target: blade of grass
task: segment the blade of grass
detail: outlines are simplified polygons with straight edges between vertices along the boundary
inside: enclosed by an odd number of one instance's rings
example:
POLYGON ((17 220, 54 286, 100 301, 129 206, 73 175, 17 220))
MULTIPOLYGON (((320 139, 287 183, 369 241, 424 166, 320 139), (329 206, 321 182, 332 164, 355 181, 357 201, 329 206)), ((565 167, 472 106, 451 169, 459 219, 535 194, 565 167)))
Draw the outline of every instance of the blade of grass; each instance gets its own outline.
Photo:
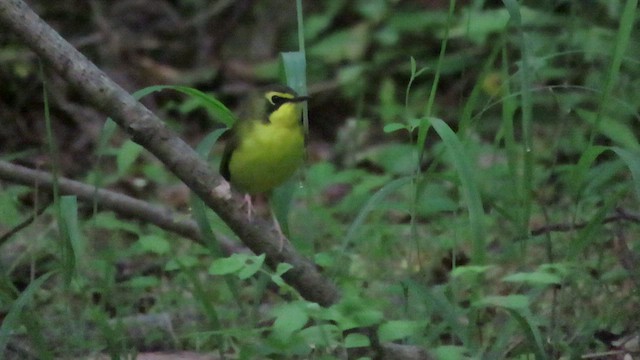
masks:
POLYGON ((520 184, 520 203, 518 207, 521 211, 520 218, 520 226, 521 235, 525 237, 528 236, 529 221, 532 209, 533 183, 533 149, 532 118, 532 78, 530 62, 531 58, 529 51, 527 36, 523 29, 520 6, 517 0, 503 0, 512 21, 518 32, 518 38, 521 56, 521 66, 519 70, 520 78, 520 90, 521 124, 523 143, 523 163, 522 174, 520 184))
POLYGON ((76 196, 62 196, 60 200, 61 206, 62 221, 64 225, 61 228, 68 248, 65 250, 68 252, 63 260, 65 262, 64 269, 66 275, 71 279, 76 275, 76 270, 83 253, 82 238, 78 220, 78 205, 76 196))
POLYGON ((57 222, 59 226, 59 242, 60 264, 66 285, 69 285, 75 271, 75 259, 73 247, 65 219, 65 213, 61 203, 58 177, 59 179, 59 150, 53 135, 52 124, 48 99, 47 83, 44 74, 43 64, 40 62, 40 74, 43 86, 43 93, 44 111, 46 130, 46 134, 51 165, 51 172, 53 180, 53 195, 54 209, 57 222))
POLYGON ((483 65, 482 70, 478 76, 479 81, 476 81, 467 101, 465 103, 460 120, 458 133, 463 137, 467 129, 471 126, 472 114, 474 110, 478 108, 478 104, 479 98, 482 92, 482 88, 484 79, 491 71, 498 56, 505 47, 504 37, 500 37, 500 41, 496 42, 489 56, 483 65))
POLYGON ((476 184, 474 174, 474 168, 471 163, 470 159, 472 158, 464 148, 458 137, 444 121, 436 118, 430 118, 431 125, 440 137, 451 155, 451 159, 460 179, 463 193, 466 200, 473 243, 473 260, 476 265, 481 265, 485 263, 486 255, 485 244, 484 219, 484 212, 480 193, 476 184))
MULTIPOLYGON (((296 10, 298 25, 297 30, 298 34, 299 48, 299 52, 283 52, 281 55, 283 70, 287 85, 294 89, 300 95, 308 95, 306 75, 306 57, 304 35, 302 4, 301 0, 296 0, 296 10)), ((288 238, 290 236, 287 216, 290 211, 297 183, 296 181, 288 181, 273 191, 270 201, 271 210, 280 225, 281 229, 288 238)), ((303 102, 302 117, 304 135, 306 144, 309 136, 309 127, 308 104, 303 102)), ((308 163, 308 155, 305 149, 305 164, 308 163)), ((307 191, 307 199, 311 199, 310 188, 307 191)))
POLYGON ((631 172, 632 178, 633 187, 637 197, 640 201, 640 151, 632 151, 625 149, 617 147, 608 148, 616 153, 619 158, 623 160, 631 172))
POLYGON ((590 146, 594 143, 596 134, 600 131, 599 129, 603 114, 619 75, 621 65, 629 42, 635 19, 638 0, 627 0, 621 16, 620 23, 612 52, 613 56, 611 60, 611 64, 605 80, 604 90, 601 95, 599 106, 594 125, 591 134, 589 142, 590 146))
POLYGON ((10 337, 15 330, 19 327, 19 321, 24 310, 29 304, 32 301, 36 291, 41 288, 42 285, 54 272, 49 272, 44 274, 29 284, 25 290, 18 296, 12 304, 3 320, 0 324, 0 354, 4 354, 10 337))
POLYGON ((211 95, 204 93, 197 89, 185 86, 163 85, 159 85, 157 86, 152 86, 139 90, 132 94, 138 100, 149 94, 167 89, 177 91, 189 96, 194 99, 201 101, 204 108, 212 117, 214 119, 222 123, 227 127, 231 127, 235 122, 236 117, 231 110, 227 108, 224 104, 211 95))
POLYGON ((605 198, 603 204, 599 205, 597 211, 589 220, 587 226, 580 230, 571 244, 565 257, 570 260, 574 260, 588 247, 595 242, 600 241, 602 235, 601 231, 604 225, 604 220, 616 207, 623 195, 622 193, 609 193, 605 198))
POLYGON ((533 319, 531 319, 531 316, 522 314, 518 311, 514 309, 507 309, 506 309, 520 326, 523 331, 533 350, 537 360, 543 360, 548 359, 544 347, 541 335, 539 329, 535 325, 533 319))
POLYGON ((454 17, 454 12, 456 4, 456 0, 450 0, 450 3, 447 20, 443 39, 441 43, 440 51, 435 70, 433 83, 431 89, 427 103, 423 119, 420 123, 418 132, 418 136, 416 146, 420 153, 417 166, 419 170, 423 159, 424 148, 426 137, 429 127, 429 123, 428 119, 431 117, 433 109, 433 105, 435 101, 435 97, 439 83, 440 75, 446 52, 450 29, 452 25, 454 17))
POLYGON ((412 176, 408 176, 406 177, 398 178, 386 184, 372 196, 367 201, 350 226, 342 242, 342 252, 345 253, 353 239, 355 234, 363 224, 367 217, 376 207, 379 204, 386 198, 386 196, 392 193, 401 187, 412 182, 415 178, 412 176))
POLYGON ((213 331, 220 359, 225 360, 225 340, 223 336, 218 333, 224 330, 217 311, 215 308, 210 295, 205 291, 202 283, 198 276, 194 274, 193 270, 187 267, 183 267, 183 271, 191 282, 194 290, 194 296, 200 304, 206 316, 213 331))

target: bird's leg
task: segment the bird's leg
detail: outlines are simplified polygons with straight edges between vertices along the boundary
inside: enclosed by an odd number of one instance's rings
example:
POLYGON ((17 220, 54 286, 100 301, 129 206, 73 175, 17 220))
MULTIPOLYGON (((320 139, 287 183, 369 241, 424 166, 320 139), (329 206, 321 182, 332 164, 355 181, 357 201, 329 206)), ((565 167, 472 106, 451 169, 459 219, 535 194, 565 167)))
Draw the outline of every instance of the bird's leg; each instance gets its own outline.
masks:
POLYGON ((251 221, 253 220, 253 216, 254 210, 252 202, 251 195, 247 193, 247 194, 244 195, 243 206, 246 206, 247 208, 247 216, 250 222, 251 221))
POLYGON ((286 237, 284 234, 273 210, 270 211, 274 226, 279 239, 279 252, 281 252, 283 248, 286 237))

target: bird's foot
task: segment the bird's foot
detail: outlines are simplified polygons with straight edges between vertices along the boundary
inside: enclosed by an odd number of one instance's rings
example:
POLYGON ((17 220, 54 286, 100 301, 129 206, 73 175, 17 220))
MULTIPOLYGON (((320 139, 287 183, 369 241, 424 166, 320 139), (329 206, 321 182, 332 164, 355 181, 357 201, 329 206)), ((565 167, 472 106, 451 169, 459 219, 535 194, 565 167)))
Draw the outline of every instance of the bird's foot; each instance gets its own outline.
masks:
POLYGON ((254 208, 252 202, 251 195, 245 193, 242 206, 247 208, 247 216, 250 223, 253 219, 254 212, 254 208))

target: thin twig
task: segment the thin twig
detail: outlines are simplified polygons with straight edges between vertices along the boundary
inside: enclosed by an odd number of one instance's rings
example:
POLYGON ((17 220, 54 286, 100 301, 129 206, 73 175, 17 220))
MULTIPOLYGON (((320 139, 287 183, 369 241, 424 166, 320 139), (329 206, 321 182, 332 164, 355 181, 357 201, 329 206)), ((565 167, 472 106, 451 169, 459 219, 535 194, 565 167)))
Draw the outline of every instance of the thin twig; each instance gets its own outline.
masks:
MULTIPOLYGON (((567 232, 581 229, 589 225, 589 222, 580 222, 582 223, 570 224, 566 223, 550 224, 531 230, 531 235, 536 236, 552 232, 567 232)), ((602 222, 602 224, 613 223, 611 222, 627 221, 635 223, 640 223, 640 215, 629 212, 621 208, 617 208, 615 214, 606 217, 602 222)))
POLYGON ((29 225, 40 215, 48 208, 52 201, 47 201, 47 202, 39 206, 34 213, 20 223, 15 226, 0 237, 0 246, 4 244, 6 241, 29 225))

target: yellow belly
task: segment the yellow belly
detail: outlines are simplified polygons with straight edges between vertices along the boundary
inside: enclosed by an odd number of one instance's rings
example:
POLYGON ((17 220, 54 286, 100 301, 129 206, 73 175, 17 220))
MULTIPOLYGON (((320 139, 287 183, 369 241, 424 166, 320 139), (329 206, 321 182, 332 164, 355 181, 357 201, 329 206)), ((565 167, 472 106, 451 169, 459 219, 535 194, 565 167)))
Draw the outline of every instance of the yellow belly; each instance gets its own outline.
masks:
POLYGON ((296 126, 292 128, 259 123, 254 123, 241 137, 241 142, 232 154, 229 165, 230 178, 232 185, 242 191, 252 194, 266 192, 286 181, 297 169, 302 164, 304 152, 304 139, 300 127, 296 126))

